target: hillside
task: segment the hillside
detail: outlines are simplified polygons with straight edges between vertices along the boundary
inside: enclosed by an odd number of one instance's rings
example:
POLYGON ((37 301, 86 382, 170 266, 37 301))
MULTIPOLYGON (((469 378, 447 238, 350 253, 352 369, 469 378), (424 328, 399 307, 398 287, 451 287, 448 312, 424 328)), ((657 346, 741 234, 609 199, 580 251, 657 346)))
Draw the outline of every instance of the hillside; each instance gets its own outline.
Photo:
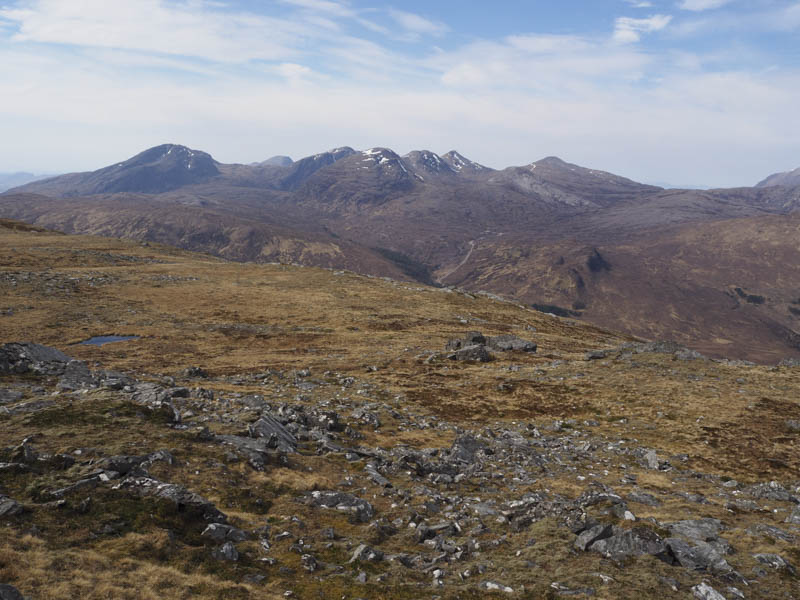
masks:
POLYGON ((774 364, 787 357, 800 358, 800 248, 795 242, 800 238, 800 213, 787 216, 754 217, 682 224, 595 245, 568 240, 531 246, 526 237, 481 240, 474 245, 468 258, 456 269, 445 272, 444 282, 472 289, 490 289, 529 304, 541 305, 543 310, 560 310, 597 324, 648 338, 671 338, 707 354, 774 364))
POLYGON ((504 294, 532 305, 560 307, 589 322, 643 336, 676 339, 707 354, 773 363, 798 354, 798 322, 791 303, 799 294, 793 269, 797 252, 791 215, 800 209, 800 187, 776 186, 711 190, 666 190, 550 157, 519 167, 493 171, 453 151, 440 156, 426 149, 401 156, 387 147, 358 151, 346 146, 293 161, 282 156, 252 165, 225 165, 202 152, 165 144, 95 172, 57 177, 0 194, 0 216, 72 233, 99 234, 174 245, 239 261, 300 263, 504 294), (596 250, 619 268, 589 274, 586 263, 596 250), (760 305, 740 301, 736 287, 766 299, 760 305))
POLYGON ((388 598, 581 597, 682 599, 712 589, 730 598, 791 598, 798 590, 800 375, 797 367, 761 367, 707 359, 671 343, 647 344, 569 319, 560 319, 496 298, 316 268, 235 263, 155 244, 50 233, 3 222, 0 226, 0 424, 0 580, 30 597, 80 598, 388 598), (112 335, 130 338, 102 346, 78 344, 89 337, 112 335), (459 359, 490 356, 489 363, 459 359))

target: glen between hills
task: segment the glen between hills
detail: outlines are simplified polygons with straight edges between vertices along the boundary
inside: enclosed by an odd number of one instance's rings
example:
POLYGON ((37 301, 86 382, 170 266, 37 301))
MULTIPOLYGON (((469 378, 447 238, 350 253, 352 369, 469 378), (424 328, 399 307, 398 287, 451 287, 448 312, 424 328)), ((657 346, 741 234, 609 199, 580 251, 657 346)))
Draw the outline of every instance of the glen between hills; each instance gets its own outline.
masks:
POLYGON ((772 177, 753 188, 718 190, 666 190, 551 158, 497 172, 453 152, 440 156, 425 150, 402 156, 382 147, 361 152, 344 147, 293 162, 285 157, 251 165, 222 165, 206 153, 166 144, 96 172, 65 175, 33 183, 0 195, 0 215, 72 233, 89 233, 165 243, 240 261, 295 263, 345 269, 361 273, 496 293, 537 307, 649 338, 673 339, 709 354, 772 363, 800 355, 800 278, 797 210, 800 206, 800 190, 791 173, 772 177))
POLYGON ((302 266, 242 264, 157 244, 98 237, 64 235, 9 221, 0 223, 0 580, 0 592, 39 598, 355 598, 376 599, 567 598, 663 599, 708 598, 797 598, 800 530, 800 369, 796 366, 767 367, 706 358, 674 344, 641 342, 579 321, 550 316, 515 303, 466 292, 302 266), (87 338, 112 334, 137 338, 101 346, 81 345, 87 338))

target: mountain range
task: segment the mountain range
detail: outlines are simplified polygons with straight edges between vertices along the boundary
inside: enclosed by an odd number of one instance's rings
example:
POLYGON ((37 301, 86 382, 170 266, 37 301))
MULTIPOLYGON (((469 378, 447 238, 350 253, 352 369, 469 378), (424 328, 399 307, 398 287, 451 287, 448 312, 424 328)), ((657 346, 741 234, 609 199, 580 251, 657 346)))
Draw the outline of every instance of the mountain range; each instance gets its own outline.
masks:
POLYGON ((0 195, 0 215, 67 232, 103 235, 166 243, 242 261, 301 263, 502 295, 539 308, 645 337, 674 339, 708 354, 765 362, 800 356, 800 215, 800 171, 774 175, 752 188, 704 190, 667 190, 550 157, 525 165, 495 171, 452 151, 442 155, 423 149, 401 156, 387 147, 358 151, 346 146, 297 160, 282 155, 249 165, 219 163, 207 153, 167 143, 97 171, 64 175, 30 183, 0 195))

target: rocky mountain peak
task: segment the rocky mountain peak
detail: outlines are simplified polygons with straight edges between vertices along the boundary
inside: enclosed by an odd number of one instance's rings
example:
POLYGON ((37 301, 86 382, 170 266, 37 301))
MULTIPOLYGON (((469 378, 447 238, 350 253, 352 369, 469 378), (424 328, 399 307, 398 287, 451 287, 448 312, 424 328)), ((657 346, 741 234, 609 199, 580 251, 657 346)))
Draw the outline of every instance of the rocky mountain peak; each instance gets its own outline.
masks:
POLYGON ((410 165, 415 172, 421 172, 424 174, 452 174, 456 171, 438 155, 428 150, 421 151, 413 151, 405 155, 403 158, 406 163, 410 165))
POLYGON ((441 157, 444 162, 450 166, 453 171, 460 173, 464 172, 473 173, 489 171, 490 169, 480 164, 470 160, 454 150, 452 150, 441 157))

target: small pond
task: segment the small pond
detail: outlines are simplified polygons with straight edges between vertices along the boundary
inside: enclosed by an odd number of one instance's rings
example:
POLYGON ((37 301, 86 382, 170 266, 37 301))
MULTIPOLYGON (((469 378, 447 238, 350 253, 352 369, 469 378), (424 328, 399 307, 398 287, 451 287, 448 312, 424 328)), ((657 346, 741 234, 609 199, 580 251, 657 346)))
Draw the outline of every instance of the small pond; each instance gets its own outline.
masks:
POLYGON ((96 336, 80 342, 80 345, 92 345, 101 346, 110 343, 127 341, 139 339, 139 336, 122 336, 110 335, 108 336, 96 336))

